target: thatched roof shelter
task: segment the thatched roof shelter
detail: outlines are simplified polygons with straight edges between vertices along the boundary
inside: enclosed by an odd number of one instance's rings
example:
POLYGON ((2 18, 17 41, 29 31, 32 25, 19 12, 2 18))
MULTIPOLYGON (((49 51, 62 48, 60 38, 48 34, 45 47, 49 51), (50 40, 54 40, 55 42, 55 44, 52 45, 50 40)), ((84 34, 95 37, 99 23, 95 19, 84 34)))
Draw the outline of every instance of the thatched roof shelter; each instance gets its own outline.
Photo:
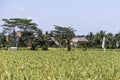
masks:
POLYGON ((63 47, 62 46, 58 41, 53 38, 55 37, 50 37, 48 41, 52 43, 49 44, 50 46, 55 45, 59 47, 63 47))
POLYGON ((88 40, 84 37, 75 37, 71 39, 71 42, 75 43, 82 42, 88 42, 88 40))
POLYGON ((71 39, 71 44, 75 49, 77 47, 78 43, 87 42, 89 41, 84 37, 75 37, 71 39))

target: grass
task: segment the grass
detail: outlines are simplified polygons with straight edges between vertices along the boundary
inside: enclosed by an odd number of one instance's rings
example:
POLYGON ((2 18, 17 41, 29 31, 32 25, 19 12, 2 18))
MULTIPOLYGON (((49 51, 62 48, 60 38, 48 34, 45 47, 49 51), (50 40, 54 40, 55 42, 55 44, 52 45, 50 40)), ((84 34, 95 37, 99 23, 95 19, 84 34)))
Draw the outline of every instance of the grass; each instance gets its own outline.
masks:
POLYGON ((120 51, 118 50, 108 50, 105 52, 104 52, 101 50, 93 50, 91 49, 86 51, 82 51, 77 49, 73 51, 68 52, 66 49, 61 49, 57 48, 59 49, 51 49, 48 51, 41 51, 43 50, 36 51, 32 51, 21 49, 23 50, 15 51, 7 51, 1 50, 0 53, 0 80, 119 80, 120 78, 120 51))

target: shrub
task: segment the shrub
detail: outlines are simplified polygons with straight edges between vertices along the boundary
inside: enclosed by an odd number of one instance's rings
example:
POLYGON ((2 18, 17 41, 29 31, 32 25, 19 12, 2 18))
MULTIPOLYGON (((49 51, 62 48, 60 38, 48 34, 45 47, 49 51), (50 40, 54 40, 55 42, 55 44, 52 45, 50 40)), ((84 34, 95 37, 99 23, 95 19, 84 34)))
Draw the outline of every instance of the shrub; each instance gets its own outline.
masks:
POLYGON ((40 48, 43 50, 48 50, 48 46, 46 45, 44 45, 40 48))

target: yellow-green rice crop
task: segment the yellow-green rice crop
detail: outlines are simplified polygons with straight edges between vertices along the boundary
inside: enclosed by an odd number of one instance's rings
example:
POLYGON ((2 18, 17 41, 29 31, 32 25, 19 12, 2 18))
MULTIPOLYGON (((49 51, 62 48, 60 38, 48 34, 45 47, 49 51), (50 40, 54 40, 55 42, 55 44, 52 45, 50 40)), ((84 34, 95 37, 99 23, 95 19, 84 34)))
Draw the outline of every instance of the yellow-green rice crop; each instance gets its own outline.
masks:
POLYGON ((52 49, 48 51, 30 51, 26 50, 12 51, 0 51, 0 80, 120 80, 120 52, 118 51, 106 51, 106 52, 94 50, 92 51, 86 51, 76 50, 69 52, 66 51, 68 50, 60 49, 52 49))

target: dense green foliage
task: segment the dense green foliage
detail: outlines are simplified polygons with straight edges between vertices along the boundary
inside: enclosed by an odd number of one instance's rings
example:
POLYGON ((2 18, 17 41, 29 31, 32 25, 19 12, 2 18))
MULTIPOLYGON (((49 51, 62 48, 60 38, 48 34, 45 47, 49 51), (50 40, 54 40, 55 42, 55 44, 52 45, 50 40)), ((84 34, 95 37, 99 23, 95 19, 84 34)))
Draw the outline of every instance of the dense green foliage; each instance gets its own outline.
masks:
POLYGON ((3 19, 1 20, 5 22, 4 23, 1 27, 3 28, 3 32, 0 34, 2 35, 0 38, 2 42, 3 38, 2 36, 3 36, 7 37, 8 39, 7 41, 5 38, 2 45, 5 45, 0 47, 2 47, 10 45, 9 46, 9 47, 12 46, 23 47, 32 46, 32 50, 38 49, 36 47, 38 46, 38 42, 33 42, 35 41, 39 41, 39 44, 41 40, 42 42, 42 31, 38 28, 36 23, 33 23, 31 19, 17 18, 12 18, 8 19, 3 19))
POLYGON ((71 50, 70 41, 74 36, 75 38, 75 32, 74 34, 75 30, 73 28, 69 27, 64 27, 55 25, 55 30, 52 30, 51 32, 53 37, 57 39, 62 46, 65 47, 67 46, 69 52, 71 50))
POLYGON ((75 30, 73 28, 69 27, 64 27, 55 25, 55 30, 50 31, 52 32, 52 36, 53 36, 58 39, 70 39, 74 37, 75 36, 75 32, 74 34, 75 30))
POLYGON ((115 34, 115 35, 111 33, 106 33, 106 31, 100 30, 100 31, 95 34, 94 34, 91 32, 87 35, 84 36, 88 39, 88 43, 82 45, 90 48, 101 48, 102 44, 103 36, 105 36, 105 48, 110 49, 120 48, 119 43, 120 45, 120 33, 115 34), (116 42, 118 42, 118 46, 116 46, 116 42))
POLYGON ((3 23, 4 22, 1 26, 3 29, 3 30, 0 34, 0 47, 7 47, 14 46, 25 47, 30 46, 31 48, 31 50, 37 50, 38 48, 43 46, 46 45, 53 46, 48 44, 50 37, 53 37, 58 43, 59 41, 59 47, 67 47, 69 52, 71 46, 68 44, 71 39, 76 36, 82 37, 86 37, 88 40, 88 42, 84 44, 82 43, 77 44, 80 45, 77 47, 81 47, 92 48, 101 48, 103 36, 105 36, 106 40, 105 41, 105 48, 110 49, 120 48, 119 44, 120 42, 120 32, 116 33, 115 35, 111 33, 106 33, 106 31, 100 30, 99 32, 95 33, 90 32, 89 34, 85 35, 75 35, 75 33, 73 32, 77 31, 70 27, 65 27, 57 25, 53 25, 56 27, 54 29, 49 32, 50 31, 46 31, 46 34, 42 33, 42 30, 38 28, 37 24, 33 22, 32 21, 31 19, 17 18, 12 18, 8 19, 2 19, 3 23), (21 32, 22 34, 22 36, 20 37, 17 36, 18 32, 21 32), (8 37, 8 41, 6 41, 6 37, 8 37), (117 42, 117 47, 116 45, 117 42))
POLYGON ((119 80, 120 78, 120 53, 119 49, 118 51, 113 50, 104 52, 101 50, 92 50, 86 51, 76 50, 68 52, 67 51, 66 49, 51 49, 48 51, 41 51, 43 50, 35 51, 24 50, 14 51, 0 51, 0 80, 119 80))

